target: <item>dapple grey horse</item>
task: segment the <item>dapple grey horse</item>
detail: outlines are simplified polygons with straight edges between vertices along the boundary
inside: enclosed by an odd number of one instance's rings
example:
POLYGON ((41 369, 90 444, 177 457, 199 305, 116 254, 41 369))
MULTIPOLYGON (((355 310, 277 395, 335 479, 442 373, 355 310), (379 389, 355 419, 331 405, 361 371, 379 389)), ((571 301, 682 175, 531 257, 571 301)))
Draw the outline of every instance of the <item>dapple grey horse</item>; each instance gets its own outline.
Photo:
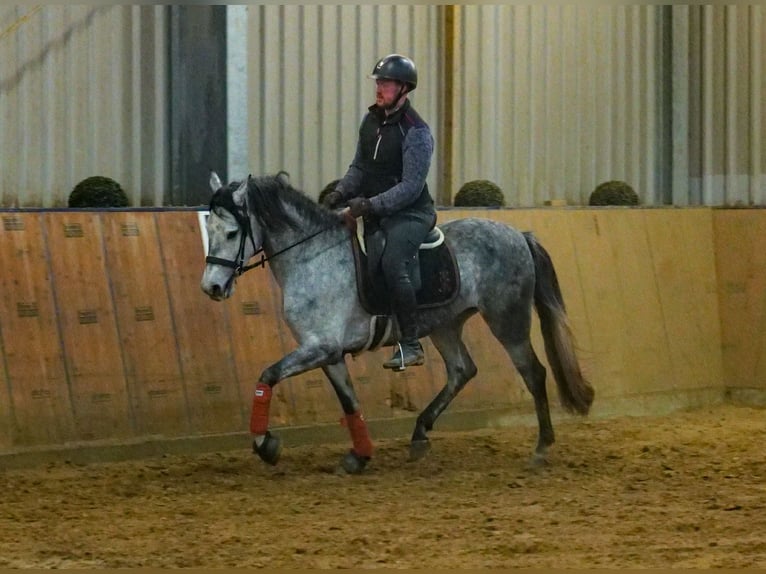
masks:
MULTIPOLYGON (((209 251, 201 283, 202 290, 214 300, 220 301, 233 295, 236 280, 245 270, 268 262, 282 293, 284 318, 299 346, 262 372, 255 387, 250 424, 254 452, 269 464, 277 464, 281 451, 281 439, 267 430, 272 388, 282 379, 321 367, 336 392, 351 435, 352 447, 340 463, 349 474, 363 471, 374 449, 345 361, 346 354, 363 351, 369 340, 371 316, 359 302, 349 228, 341 214, 326 209, 298 190, 281 173, 274 176, 252 177, 223 186, 215 173, 211 177, 212 196, 207 224, 209 251), (251 258, 260 254, 260 262, 248 265, 251 258)), ((534 457, 541 460, 554 439, 546 388, 546 371, 534 351, 530 338, 533 305, 538 313, 548 362, 553 372, 562 406, 570 412, 587 415, 595 392, 581 372, 556 273, 548 253, 533 236, 496 221, 470 217, 439 225, 454 254, 460 274, 459 293, 449 304, 418 310, 419 337, 429 337, 446 363, 447 383, 417 417, 410 443, 410 460, 421 458, 430 448, 428 432, 456 395, 478 371, 461 337, 465 321, 478 312, 506 351, 533 397, 538 423, 538 438, 534 457)), ((384 344, 395 344, 395 330, 384 344)))

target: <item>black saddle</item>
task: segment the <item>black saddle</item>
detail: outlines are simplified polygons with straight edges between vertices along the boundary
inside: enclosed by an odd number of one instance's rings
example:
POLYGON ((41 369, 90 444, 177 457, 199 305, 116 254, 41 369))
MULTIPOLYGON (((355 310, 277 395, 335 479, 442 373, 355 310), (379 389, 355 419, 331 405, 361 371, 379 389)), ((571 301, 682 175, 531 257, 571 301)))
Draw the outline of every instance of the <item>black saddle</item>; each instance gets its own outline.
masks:
MULTIPOLYGON (((459 292, 460 282, 459 272, 452 249, 445 240, 443 232, 436 226, 422 243, 411 272, 411 280, 416 289, 416 298, 419 309, 438 307, 452 302, 459 292)), ((383 250, 384 245, 366 245, 362 225, 358 225, 356 234, 352 234, 352 241, 360 302, 367 312, 373 315, 391 315, 390 299, 385 287, 385 283, 382 272, 378 271, 371 275, 369 268, 379 269, 378 265, 369 266, 368 250, 372 257, 379 257, 383 250)))

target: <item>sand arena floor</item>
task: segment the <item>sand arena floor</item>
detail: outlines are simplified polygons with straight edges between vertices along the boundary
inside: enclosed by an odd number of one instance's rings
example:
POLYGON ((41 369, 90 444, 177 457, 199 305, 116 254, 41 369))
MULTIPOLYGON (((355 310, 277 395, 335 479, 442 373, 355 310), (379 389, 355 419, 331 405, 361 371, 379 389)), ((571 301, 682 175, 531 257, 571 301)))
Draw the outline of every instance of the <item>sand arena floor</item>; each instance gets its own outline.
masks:
POLYGON ((347 445, 285 446, 279 466, 269 468, 246 450, 191 456, 167 456, 129 462, 78 465, 59 463, 23 470, 0 470, 0 566, 21 568, 184 567, 619 567, 766 567, 766 409, 717 406, 667 416, 554 422, 558 440, 545 467, 529 465, 537 430, 525 427, 453 433, 433 431, 433 451, 419 463, 406 463, 407 439, 378 441, 376 456, 363 476, 339 476, 334 470, 347 445))

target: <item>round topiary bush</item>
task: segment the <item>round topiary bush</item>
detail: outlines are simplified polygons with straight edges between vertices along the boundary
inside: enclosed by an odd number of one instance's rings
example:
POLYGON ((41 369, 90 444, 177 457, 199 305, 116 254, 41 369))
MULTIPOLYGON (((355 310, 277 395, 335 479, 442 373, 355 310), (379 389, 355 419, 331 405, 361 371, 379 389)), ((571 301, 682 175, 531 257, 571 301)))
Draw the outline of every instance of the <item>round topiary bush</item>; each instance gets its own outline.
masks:
POLYGON ((501 189, 494 183, 485 179, 479 179, 466 182, 463 184, 454 198, 453 202, 454 206, 505 206, 505 199, 501 189))
POLYGON ((70 193, 68 201, 68 206, 74 208, 101 207, 128 207, 129 203, 128 197, 120 185, 114 180, 110 178, 102 176, 93 176, 85 179, 78 183, 70 193))
POLYGON ((319 195, 317 202, 321 204, 326 195, 331 192, 335 190, 335 188, 340 181, 340 179, 335 179, 328 183, 322 190, 319 195))
POLYGON ((594 206, 619 205, 626 205, 630 206, 639 204, 639 197, 633 188, 624 181, 614 180, 600 183, 590 195, 589 201, 589 205, 594 206))

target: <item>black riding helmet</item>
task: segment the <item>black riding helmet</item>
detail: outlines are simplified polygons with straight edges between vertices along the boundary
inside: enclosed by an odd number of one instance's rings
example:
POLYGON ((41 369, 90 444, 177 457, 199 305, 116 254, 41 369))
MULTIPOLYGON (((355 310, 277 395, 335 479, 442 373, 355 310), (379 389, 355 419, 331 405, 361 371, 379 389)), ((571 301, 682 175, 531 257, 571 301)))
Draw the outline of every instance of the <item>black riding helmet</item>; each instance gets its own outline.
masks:
POLYGON ((379 60, 375 65, 372 72, 368 77, 372 79, 388 79, 402 82, 408 86, 408 91, 413 91, 417 85, 417 71, 414 62, 407 57, 397 54, 391 54, 379 60))

